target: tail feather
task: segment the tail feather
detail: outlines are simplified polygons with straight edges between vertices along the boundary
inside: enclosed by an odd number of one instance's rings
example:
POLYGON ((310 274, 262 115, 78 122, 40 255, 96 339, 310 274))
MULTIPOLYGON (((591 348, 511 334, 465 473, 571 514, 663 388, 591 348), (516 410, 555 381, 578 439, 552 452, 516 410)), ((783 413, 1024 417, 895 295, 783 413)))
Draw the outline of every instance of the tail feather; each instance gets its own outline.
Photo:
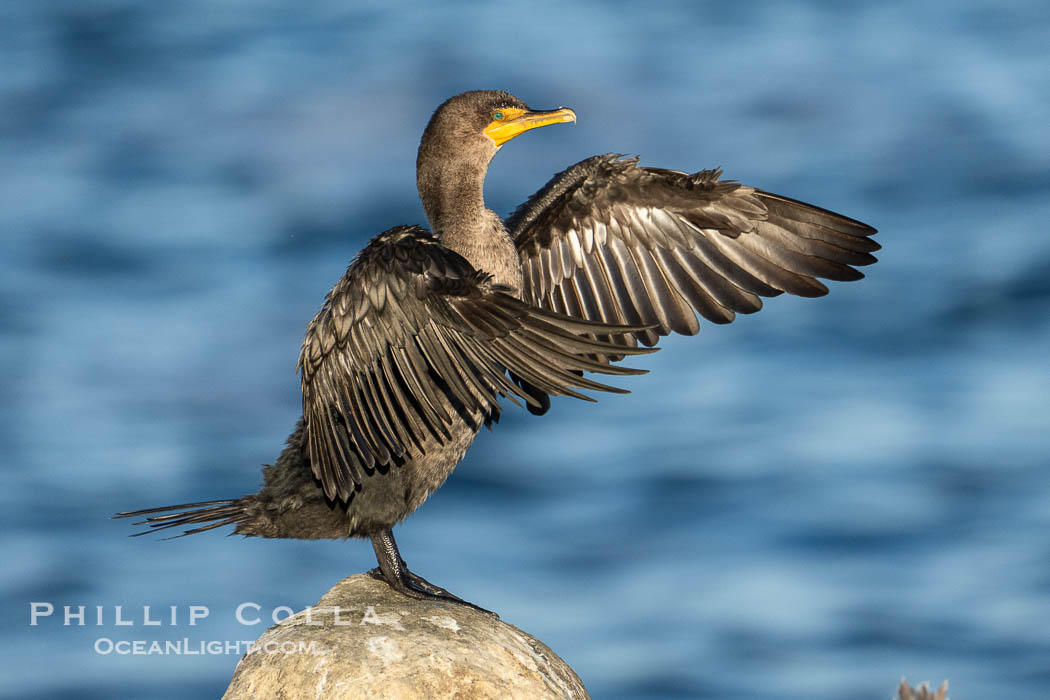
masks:
POLYGON ((245 508, 244 498, 234 500, 221 500, 173 505, 162 507, 117 513, 112 518, 122 518, 148 516, 133 525, 148 525, 150 529, 130 535, 136 537, 156 531, 202 523, 209 524, 189 529, 182 533, 165 539, 173 539, 210 530, 227 525, 236 525, 247 521, 249 516, 245 508), (165 513, 162 515, 153 515, 158 513, 165 513))

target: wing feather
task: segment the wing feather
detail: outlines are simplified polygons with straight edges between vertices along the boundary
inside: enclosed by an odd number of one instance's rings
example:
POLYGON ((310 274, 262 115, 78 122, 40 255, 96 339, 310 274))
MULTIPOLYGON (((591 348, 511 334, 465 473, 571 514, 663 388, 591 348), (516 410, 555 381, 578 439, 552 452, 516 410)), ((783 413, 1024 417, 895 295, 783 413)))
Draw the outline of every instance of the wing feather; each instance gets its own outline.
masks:
POLYGON ((817 278, 841 281, 857 280, 864 276, 854 267, 873 264, 879 245, 870 238, 876 230, 859 221, 792 199, 720 179, 720 170, 707 170, 692 174, 637 166, 637 159, 611 154, 589 158, 560 173, 510 216, 506 223, 518 249, 523 271, 523 294, 526 301, 593 321, 653 327, 607 337, 625 346, 652 345, 671 332, 694 335, 699 329, 696 314, 716 323, 731 323, 737 313, 752 313, 762 308, 761 299, 786 292, 801 296, 821 296, 829 290, 817 278))
MULTIPOLYGON (((501 395, 542 409, 541 399, 516 386, 506 377, 508 371, 550 394, 590 399, 581 390, 621 391, 582 376, 583 371, 630 375, 639 371, 609 365, 610 359, 638 351, 595 339, 601 335, 633 333, 645 329, 565 317, 507 296, 491 279, 417 227, 398 227, 377 236, 353 262, 308 328, 300 355, 306 447, 312 469, 328 498, 348 502, 376 468, 383 471, 450 442, 458 424, 475 430, 498 414, 501 395)), ((571 241, 559 246, 554 265, 559 275, 573 272, 583 255, 574 255, 571 241)), ((570 293, 570 307, 578 312, 584 302, 578 291, 570 293)), ((550 253, 545 264, 551 270, 550 253)))

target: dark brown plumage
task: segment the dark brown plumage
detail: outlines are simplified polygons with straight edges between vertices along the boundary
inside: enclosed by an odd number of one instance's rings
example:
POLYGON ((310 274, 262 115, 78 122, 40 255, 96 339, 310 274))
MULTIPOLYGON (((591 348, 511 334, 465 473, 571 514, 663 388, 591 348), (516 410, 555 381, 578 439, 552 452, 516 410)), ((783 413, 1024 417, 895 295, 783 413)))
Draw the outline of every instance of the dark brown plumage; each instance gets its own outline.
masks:
POLYGON ((534 414, 547 411, 550 395, 585 397, 579 390, 619 391, 584 377, 585 371, 616 375, 641 373, 612 363, 643 351, 671 332, 692 335, 699 330, 697 315, 719 324, 762 308, 761 297, 786 293, 817 297, 829 291, 817 278, 854 281, 864 276, 853 267, 875 263, 874 229, 838 214, 719 178, 720 171, 681 172, 637 166, 637 160, 614 155, 594 156, 558 174, 504 222, 483 204, 482 189, 489 162, 503 143, 536 126, 576 120, 570 109, 533 112, 519 99, 501 91, 474 91, 453 97, 438 108, 423 134, 417 164, 417 187, 433 232, 405 225, 381 233, 358 255, 308 326, 299 361, 304 414, 275 465, 266 467, 261 492, 239 498, 121 513, 117 517, 145 515, 150 528, 188 527, 186 535, 228 525, 246 536, 304 538, 371 537, 380 567, 373 572, 407 595, 463 601, 410 572, 397 550, 391 528, 419 506, 451 474, 481 427, 498 419, 500 396, 525 403, 534 414))

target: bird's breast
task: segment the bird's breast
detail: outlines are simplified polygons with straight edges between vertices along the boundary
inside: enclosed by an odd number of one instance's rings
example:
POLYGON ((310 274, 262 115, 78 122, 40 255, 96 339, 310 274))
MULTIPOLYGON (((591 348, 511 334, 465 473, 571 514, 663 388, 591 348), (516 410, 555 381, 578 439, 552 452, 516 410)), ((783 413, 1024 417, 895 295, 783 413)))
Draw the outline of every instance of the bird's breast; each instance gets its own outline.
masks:
POLYGON ((507 286, 513 290, 513 295, 520 298, 522 287, 522 273, 516 247, 498 216, 494 212, 488 211, 483 219, 469 230, 452 230, 444 232, 439 237, 442 244, 466 258, 475 269, 491 274, 496 283, 507 286))

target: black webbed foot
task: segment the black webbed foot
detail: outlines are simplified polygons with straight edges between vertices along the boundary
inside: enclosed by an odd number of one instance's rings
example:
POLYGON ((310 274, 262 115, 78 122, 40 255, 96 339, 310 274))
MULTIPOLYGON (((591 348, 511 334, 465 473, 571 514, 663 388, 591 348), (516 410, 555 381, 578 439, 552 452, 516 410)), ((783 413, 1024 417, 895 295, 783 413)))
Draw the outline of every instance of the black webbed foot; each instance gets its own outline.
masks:
POLYGON ((376 553, 379 566, 367 572, 374 578, 385 581, 395 590, 413 599, 428 600, 439 600, 464 605, 485 613, 499 617, 497 614, 467 601, 432 583, 410 571, 399 553, 391 531, 387 530, 371 538, 376 553))

